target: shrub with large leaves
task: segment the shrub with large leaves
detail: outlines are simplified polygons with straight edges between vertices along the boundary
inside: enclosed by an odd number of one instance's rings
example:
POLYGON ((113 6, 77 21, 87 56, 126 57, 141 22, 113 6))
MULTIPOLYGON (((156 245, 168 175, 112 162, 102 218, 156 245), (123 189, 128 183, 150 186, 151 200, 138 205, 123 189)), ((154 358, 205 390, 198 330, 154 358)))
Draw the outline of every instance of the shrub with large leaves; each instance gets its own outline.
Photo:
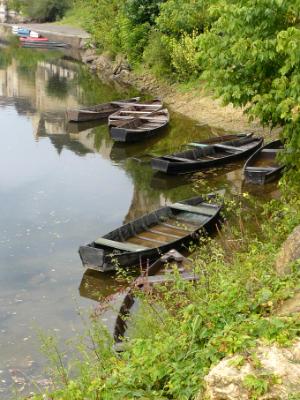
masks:
POLYGON ((223 8, 223 12, 213 25, 210 31, 205 33, 200 39, 202 54, 201 62, 205 70, 205 77, 209 84, 226 103, 232 103, 238 106, 246 106, 251 115, 259 118, 264 124, 272 126, 279 125, 284 127, 284 136, 298 149, 300 123, 299 123, 300 75, 300 52, 299 48, 300 34, 299 26, 300 10, 300 0, 240 0, 232 1, 228 0, 223 8))

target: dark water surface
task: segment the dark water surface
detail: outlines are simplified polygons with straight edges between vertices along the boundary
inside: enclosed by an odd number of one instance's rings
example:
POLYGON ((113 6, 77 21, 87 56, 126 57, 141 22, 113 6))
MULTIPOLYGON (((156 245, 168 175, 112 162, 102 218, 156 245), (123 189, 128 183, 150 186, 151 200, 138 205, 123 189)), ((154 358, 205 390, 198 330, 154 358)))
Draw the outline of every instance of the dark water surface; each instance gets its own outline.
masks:
MULTIPOLYGON (((37 329, 58 335, 61 342, 82 329, 82 323, 77 311, 79 307, 87 311, 99 294, 106 295, 116 290, 118 286, 113 277, 95 274, 90 277, 91 287, 79 286, 84 273, 77 251, 79 246, 115 228, 124 222, 139 216, 166 203, 189 197, 195 193, 194 176, 168 178, 152 173, 148 162, 150 154, 160 154, 178 149, 184 143, 218 133, 207 127, 198 127, 196 123, 177 114, 171 114, 171 126, 164 134, 146 143, 128 146, 117 146, 111 140, 105 123, 78 126, 67 124, 64 118, 65 110, 81 104, 92 104, 130 96, 138 93, 106 85, 91 75, 83 66, 64 57, 63 53, 37 52, 27 49, 1 48, 0 53, 0 224, 0 399, 10 398, 9 392, 12 385, 26 392, 31 378, 42 380, 44 360, 39 350, 40 345, 37 339, 37 329)), ((228 185, 233 192, 241 192, 241 163, 206 174, 197 174, 197 192, 205 192, 228 185)))

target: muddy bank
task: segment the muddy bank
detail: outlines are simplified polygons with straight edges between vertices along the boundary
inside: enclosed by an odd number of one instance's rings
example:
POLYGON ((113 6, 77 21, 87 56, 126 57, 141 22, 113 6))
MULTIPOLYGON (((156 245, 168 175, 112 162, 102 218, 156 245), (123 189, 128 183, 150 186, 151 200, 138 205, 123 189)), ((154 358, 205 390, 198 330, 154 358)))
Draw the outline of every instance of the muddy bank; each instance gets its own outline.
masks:
POLYGON ((90 69, 97 73, 101 79, 109 80, 121 85, 131 85, 137 87, 141 92, 150 93, 155 96, 161 97, 170 108, 195 120, 201 125, 209 125, 216 128, 234 132, 251 131, 262 134, 267 138, 272 138, 278 136, 278 131, 274 131, 270 133, 269 129, 264 129, 258 121, 249 122, 247 117, 241 108, 235 108, 230 105, 226 106, 222 106, 220 100, 215 99, 205 91, 201 82, 195 88, 182 92, 176 85, 168 84, 158 80, 147 71, 143 71, 138 74, 132 71, 130 66, 126 60, 119 56, 114 60, 107 54, 98 55, 92 50, 88 50, 83 57, 83 62, 89 65, 90 69))

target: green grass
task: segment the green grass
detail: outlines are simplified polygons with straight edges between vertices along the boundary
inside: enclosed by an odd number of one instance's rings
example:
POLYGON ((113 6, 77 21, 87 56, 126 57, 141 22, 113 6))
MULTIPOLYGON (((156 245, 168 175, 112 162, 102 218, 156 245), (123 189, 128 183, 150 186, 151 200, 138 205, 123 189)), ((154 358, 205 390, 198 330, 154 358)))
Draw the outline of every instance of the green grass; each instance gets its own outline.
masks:
POLYGON ((63 18, 55 24, 72 26, 77 28, 81 28, 85 29, 86 23, 89 17, 89 12, 86 8, 77 6, 69 10, 63 18))

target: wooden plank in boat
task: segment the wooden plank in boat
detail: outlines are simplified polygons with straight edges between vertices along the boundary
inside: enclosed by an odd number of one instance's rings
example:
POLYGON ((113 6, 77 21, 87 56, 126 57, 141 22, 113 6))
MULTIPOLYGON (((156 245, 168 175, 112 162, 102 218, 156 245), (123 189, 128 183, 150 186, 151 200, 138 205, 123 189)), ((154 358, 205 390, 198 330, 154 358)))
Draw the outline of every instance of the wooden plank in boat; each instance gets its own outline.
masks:
POLYGON ((101 245, 118 249, 118 250, 131 251, 135 252, 138 251, 148 250, 148 248, 146 247, 141 246, 133 244, 126 242, 120 242, 100 237, 93 242, 96 244, 101 245))
POLYGON ((145 246, 145 241, 148 246, 149 244, 149 248, 155 248, 159 247, 157 243, 155 242, 151 242, 150 240, 146 240, 136 236, 132 236, 134 237, 129 238, 126 240, 126 244, 134 244, 138 246, 145 246))
POLYGON ((174 232, 174 231, 171 233, 167 232, 163 230, 159 230, 159 227, 157 227, 149 229, 149 232, 157 234, 162 235, 168 236, 172 238, 180 238, 184 235, 181 234, 177 234, 177 236, 174 232))
POLYGON ((215 215, 216 210, 214 209, 212 209, 206 205, 193 206, 181 203, 175 203, 170 206, 173 209, 190 212, 193 213, 204 215, 211 216, 215 215))
POLYGON ((148 239, 162 243, 166 243, 170 242, 170 237, 168 237, 165 235, 164 235, 161 233, 150 232, 150 230, 148 230, 137 234, 137 237, 139 237, 147 240, 148 239))
POLYGON ((214 147, 226 150, 233 150, 238 152, 242 152, 244 150, 237 147, 228 145, 220 144, 215 144, 214 147))
MULTIPOLYGON (((168 222, 164 222, 160 224, 163 226, 173 228, 175 229, 184 231, 186 234, 189 233, 193 232, 194 231, 194 225, 193 227, 191 226, 190 228, 193 228, 192 230, 187 229, 187 226, 180 226, 172 224, 171 224, 168 222)), ((185 224, 180 224, 183 225, 185 224)))
MULTIPOLYGON (((100 112, 102 112, 102 110, 100 111, 91 110, 83 109, 79 109, 78 111, 83 113, 90 114, 96 114, 100 112)), ((107 111, 106 109, 105 112, 107 111)))
POLYGON ((123 107, 137 106, 141 107, 156 108, 159 106, 156 104, 145 104, 141 103, 127 102, 115 101, 111 101, 110 104, 117 105, 123 107))
POLYGON ((271 172, 277 169, 277 167, 247 167, 246 170, 249 170, 251 172, 271 172))
POLYGON ((170 241, 162 241, 155 238, 151 238, 147 237, 142 234, 138 234, 137 233, 136 238, 143 240, 152 242, 157 243, 160 245, 162 245, 167 243, 170 241))
POLYGON ((264 153, 275 153, 280 151, 283 149, 277 148, 271 149, 265 148, 267 149, 262 149, 261 152, 264 153))
POLYGON ((203 148, 208 146, 208 144, 204 144, 191 142, 192 143, 188 143, 188 146, 194 147, 198 147, 203 148))
POLYGON ((163 156, 164 159, 168 159, 176 161, 185 162, 193 162, 196 160, 192 160, 185 158, 173 156, 163 156))

